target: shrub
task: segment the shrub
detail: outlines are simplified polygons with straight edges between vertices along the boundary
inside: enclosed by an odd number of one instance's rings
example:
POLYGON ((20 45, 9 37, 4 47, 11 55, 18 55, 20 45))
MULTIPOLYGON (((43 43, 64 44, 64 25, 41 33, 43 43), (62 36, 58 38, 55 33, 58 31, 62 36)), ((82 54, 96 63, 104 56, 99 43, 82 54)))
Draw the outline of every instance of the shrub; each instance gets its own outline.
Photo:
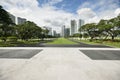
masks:
POLYGON ((0 37, 1 40, 5 42, 6 41, 6 37, 0 37))
POLYGON ((18 38, 14 36, 10 36, 9 38, 8 36, 8 40, 11 42, 17 42, 18 38))

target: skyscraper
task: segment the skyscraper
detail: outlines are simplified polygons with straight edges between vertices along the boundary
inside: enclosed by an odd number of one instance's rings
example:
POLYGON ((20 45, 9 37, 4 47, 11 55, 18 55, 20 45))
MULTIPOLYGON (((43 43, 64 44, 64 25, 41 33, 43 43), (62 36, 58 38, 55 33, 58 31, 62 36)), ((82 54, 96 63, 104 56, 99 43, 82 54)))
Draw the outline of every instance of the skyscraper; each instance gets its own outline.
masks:
POLYGON ((54 29, 53 31, 53 36, 56 37, 57 35, 57 33, 54 29))
POLYGON ((61 33, 61 37, 65 37, 65 26, 66 25, 62 26, 61 33))
POLYGON ((70 35, 70 28, 65 28, 65 37, 69 37, 70 35))
POLYGON ((16 24, 22 24, 27 21, 26 20, 25 18, 24 18, 17 17, 16 24))
POLYGON ((77 33, 79 32, 79 28, 84 25, 84 20, 80 19, 79 20, 78 22, 77 33))
POLYGON ((71 20, 71 32, 70 30, 72 36, 74 34, 77 32, 77 25, 75 20, 71 20))

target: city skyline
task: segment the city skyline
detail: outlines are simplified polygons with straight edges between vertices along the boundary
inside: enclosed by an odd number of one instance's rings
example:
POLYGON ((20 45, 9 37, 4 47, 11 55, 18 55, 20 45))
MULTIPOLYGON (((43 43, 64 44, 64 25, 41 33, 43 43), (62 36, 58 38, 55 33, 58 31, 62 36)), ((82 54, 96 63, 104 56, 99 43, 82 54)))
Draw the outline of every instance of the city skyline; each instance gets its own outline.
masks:
MULTIPOLYGON (((51 36, 55 36, 59 34, 62 36, 60 37, 65 37, 72 36, 77 33, 79 33, 79 29, 83 24, 84 26, 84 20, 80 19, 78 20, 71 20, 70 25, 70 26, 63 25, 61 28, 61 32, 57 32, 56 30, 53 30, 53 28, 49 26, 42 26, 43 29, 47 29, 49 31, 48 34, 49 35, 51 36)), ((27 21, 25 18, 18 17, 13 15, 8 12, 9 13, 9 17, 10 17, 13 23, 17 25, 22 24, 27 21)))
POLYGON ((118 15, 119 12, 120 14, 120 1, 118 0, 98 0, 100 1, 92 0, 70 0, 35 0, 22 0, 24 1, 18 0, 14 0, 16 1, 10 0, 1 0, 0 3, 3 7, 3 8, 12 14, 16 16, 19 16, 27 19, 28 20, 35 22, 37 25, 42 26, 49 26, 51 27, 58 32, 62 31, 61 30, 62 25, 70 26, 70 20, 74 19, 76 20, 80 19, 84 19, 85 21, 85 23, 96 22, 97 22, 101 19, 109 19, 118 15))
POLYGON ((27 21, 25 18, 18 17, 13 15, 9 13, 9 16, 14 24, 18 24, 16 25, 22 24, 27 21))

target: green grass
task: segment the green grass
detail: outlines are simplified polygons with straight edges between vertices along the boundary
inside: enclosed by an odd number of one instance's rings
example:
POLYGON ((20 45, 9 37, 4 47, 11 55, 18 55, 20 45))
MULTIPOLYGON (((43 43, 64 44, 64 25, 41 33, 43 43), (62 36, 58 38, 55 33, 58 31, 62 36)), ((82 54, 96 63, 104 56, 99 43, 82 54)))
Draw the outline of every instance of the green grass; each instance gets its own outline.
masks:
POLYGON ((102 42, 92 41, 92 42, 88 40, 82 40, 78 41, 80 42, 93 45, 99 45, 97 44, 101 45, 100 44, 102 45, 102 42))
POLYGON ((120 48, 120 42, 114 42, 110 41, 106 41, 102 43, 105 45, 107 45, 113 47, 120 48))
POLYGON ((5 42, 0 42, 0 47, 13 47, 17 45, 14 44, 12 44, 8 42, 3 43, 5 42))
POLYGON ((91 42, 88 40, 81 40, 79 41, 87 44, 96 45, 104 45, 113 47, 118 48, 120 48, 120 42, 114 41, 101 41, 99 40, 95 41, 95 40, 91 42))
POLYGON ((7 42, 0 41, 0 47, 14 47, 21 44, 27 45, 36 44, 40 42, 39 40, 34 40, 32 39, 27 41, 23 40, 19 40, 15 42, 5 41, 7 42))
POLYGON ((47 44, 56 44, 60 45, 69 44, 78 44, 76 43, 64 38, 59 38, 57 39, 52 42, 48 42, 47 44))

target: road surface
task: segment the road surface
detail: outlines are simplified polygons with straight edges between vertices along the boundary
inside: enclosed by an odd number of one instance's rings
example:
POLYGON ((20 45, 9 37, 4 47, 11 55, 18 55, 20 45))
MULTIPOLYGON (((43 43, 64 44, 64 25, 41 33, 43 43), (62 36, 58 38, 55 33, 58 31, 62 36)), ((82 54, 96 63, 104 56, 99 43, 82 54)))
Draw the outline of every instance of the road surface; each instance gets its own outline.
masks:
MULTIPOLYGON (((7 57, 9 58, 0 58, 0 80, 120 80, 120 60, 117 60, 114 58, 110 57, 106 57, 106 58, 97 60, 98 59, 93 59, 81 51, 94 50, 102 51, 104 52, 108 50, 109 51, 113 51, 112 56, 113 54, 117 56, 117 54, 120 54, 120 49, 118 48, 64 48, 66 47, 58 48, 59 47, 53 48, 35 48, 31 47, 31 48, 9 48, 11 49, 10 53, 12 52, 16 54, 14 51, 18 50, 19 52, 23 50, 24 49, 24 51, 31 50, 39 51, 38 53, 30 58, 26 59, 12 58, 14 59, 7 57), (114 51, 119 51, 117 52, 119 53, 115 54, 114 53, 114 51), (111 60, 107 60, 107 58, 109 58, 111 60), (113 59, 115 60, 112 60, 113 59)), ((3 49, 2 51, 6 50, 6 52, 8 48, 1 48, 3 49)), ((100 54, 103 56, 107 56, 109 53, 106 55, 104 55, 100 54)), ((120 59, 120 56, 118 55, 119 56, 118 58, 120 59)), ((98 54, 97 52, 94 53, 98 54)), ((1 51, 0 54, 2 53, 1 51)), ((9 53, 4 53, 7 54, 9 53)), ((30 55, 29 53, 28 56, 30 55)), ((32 52, 31 54, 33 54, 32 52)), ((22 53, 21 55, 23 55, 22 53)), ((110 54, 111 56, 111 53, 110 54)))

